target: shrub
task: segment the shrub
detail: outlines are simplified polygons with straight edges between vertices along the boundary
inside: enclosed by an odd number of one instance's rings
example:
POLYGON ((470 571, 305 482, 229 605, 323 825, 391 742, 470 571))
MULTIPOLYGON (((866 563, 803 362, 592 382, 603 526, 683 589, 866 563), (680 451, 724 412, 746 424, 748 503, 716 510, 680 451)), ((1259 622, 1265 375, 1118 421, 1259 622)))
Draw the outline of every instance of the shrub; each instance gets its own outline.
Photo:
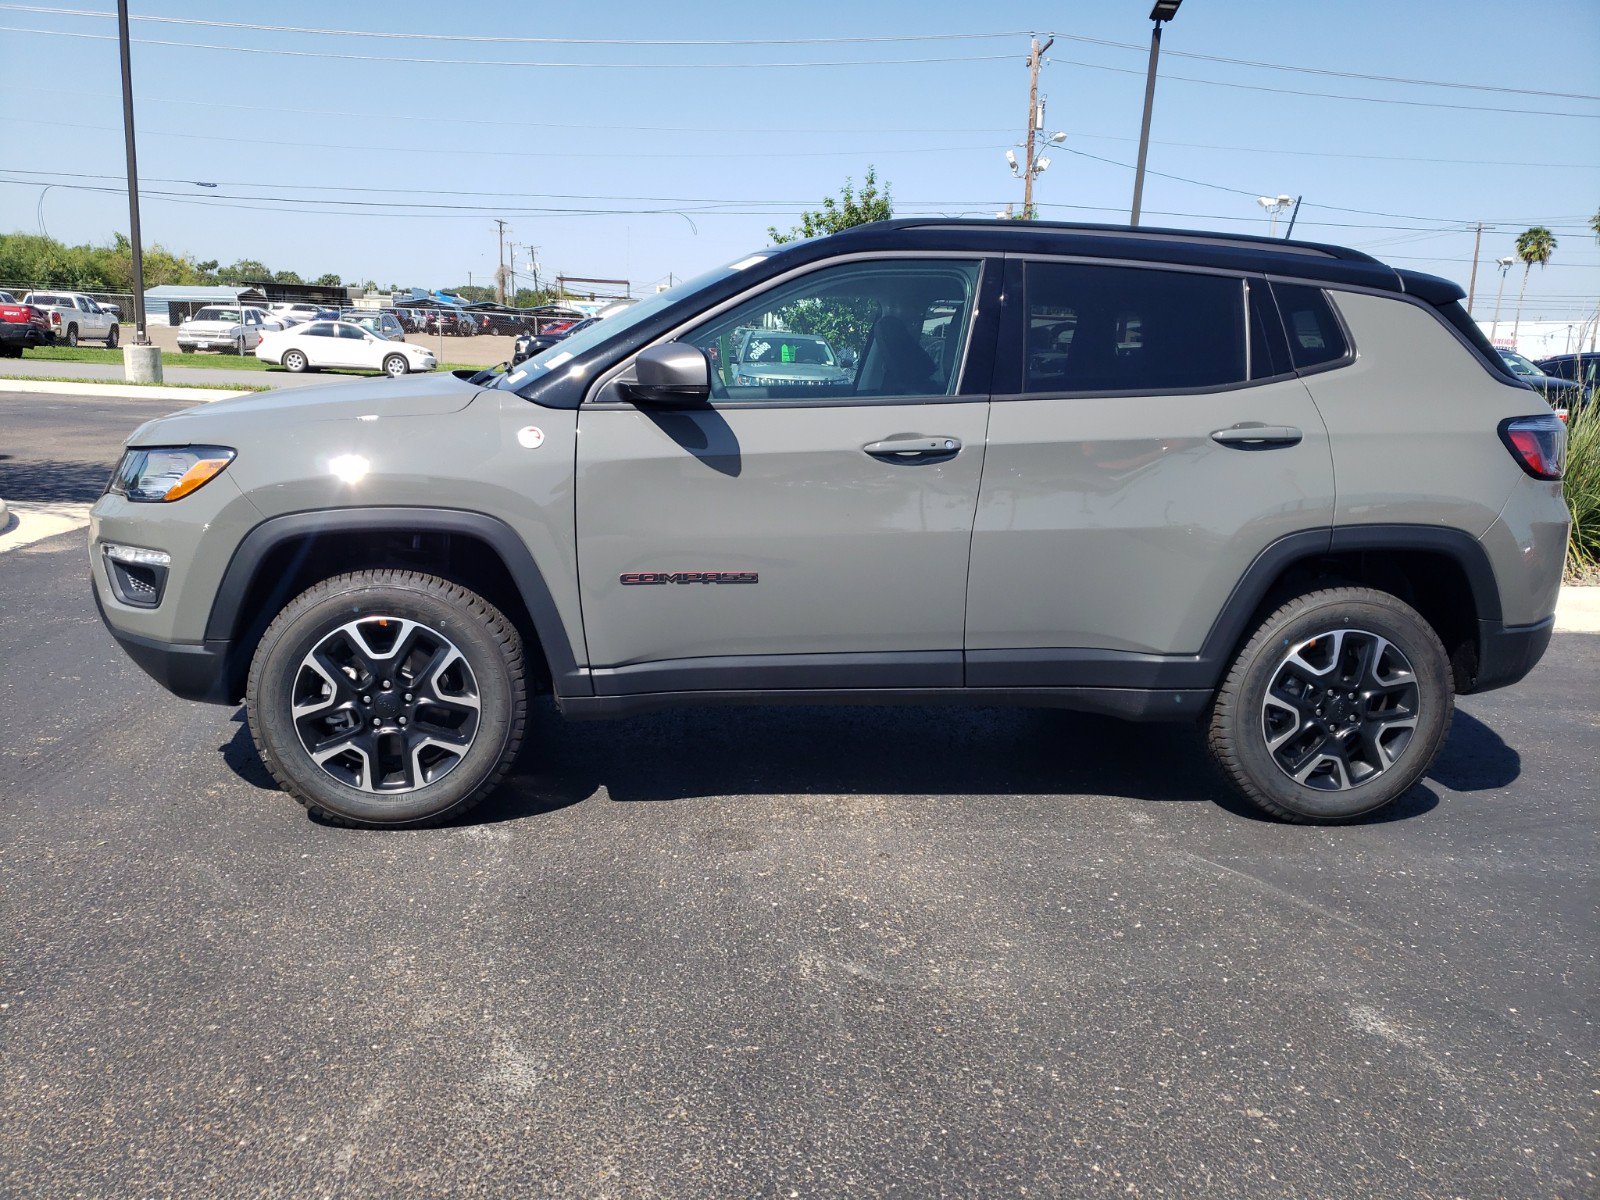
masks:
POLYGON ((1567 456, 1563 484, 1565 499, 1572 517, 1573 526, 1567 554, 1567 572, 1573 576, 1591 575, 1600 571, 1600 395, 1585 404, 1572 406, 1568 427, 1567 456))

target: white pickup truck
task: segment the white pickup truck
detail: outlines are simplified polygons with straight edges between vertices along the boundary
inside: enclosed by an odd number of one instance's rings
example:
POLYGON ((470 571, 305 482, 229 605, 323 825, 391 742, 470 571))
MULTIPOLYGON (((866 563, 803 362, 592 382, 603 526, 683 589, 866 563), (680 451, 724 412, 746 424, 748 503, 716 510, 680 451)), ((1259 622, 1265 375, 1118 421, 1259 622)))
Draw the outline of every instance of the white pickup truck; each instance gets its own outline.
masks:
POLYGON ((53 340, 74 347, 82 340, 103 340, 108 348, 117 346, 119 338, 118 316, 101 306, 86 294, 68 292, 29 292, 21 302, 41 309, 47 317, 53 340))

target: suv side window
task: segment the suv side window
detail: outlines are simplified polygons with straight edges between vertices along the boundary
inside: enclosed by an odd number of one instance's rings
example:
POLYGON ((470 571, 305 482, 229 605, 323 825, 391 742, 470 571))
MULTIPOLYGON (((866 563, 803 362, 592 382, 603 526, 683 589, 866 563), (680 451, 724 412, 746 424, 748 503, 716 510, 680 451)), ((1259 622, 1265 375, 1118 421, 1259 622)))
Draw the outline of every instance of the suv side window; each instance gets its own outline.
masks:
POLYGON ((1245 288, 1242 278, 1152 269, 1066 263, 1028 262, 1025 289, 1027 318, 1024 393, 1175 391, 1239 384, 1246 380, 1245 288))
POLYGON ((1274 282, 1272 287, 1281 315, 1294 367, 1301 370, 1340 360, 1349 354, 1349 346, 1342 328, 1324 291, 1318 287, 1274 282))
POLYGON ((712 365, 712 400, 742 402, 955 395, 975 303, 981 263, 977 260, 890 259, 837 264, 780 284, 678 338, 705 351, 712 365))

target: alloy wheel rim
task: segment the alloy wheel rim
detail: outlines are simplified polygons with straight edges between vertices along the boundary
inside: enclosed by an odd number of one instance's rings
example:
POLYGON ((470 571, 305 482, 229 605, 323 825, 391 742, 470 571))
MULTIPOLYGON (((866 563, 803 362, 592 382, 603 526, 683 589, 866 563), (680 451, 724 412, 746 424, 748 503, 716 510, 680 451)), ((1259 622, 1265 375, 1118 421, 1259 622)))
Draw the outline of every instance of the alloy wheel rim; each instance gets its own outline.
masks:
POLYGON ((475 676, 460 649, 437 629, 406 618, 378 615, 347 622, 323 636, 303 658, 294 677, 290 700, 292 721, 301 744, 313 763, 335 781, 364 792, 387 795, 409 793, 438 782, 459 765, 474 744, 480 727, 481 701, 475 676))
POLYGON ((1420 694, 1415 673, 1408 659, 1394 643, 1368 630, 1340 629, 1321 633, 1296 645, 1284 655, 1269 682, 1262 704, 1262 730, 1267 750, 1280 771, 1296 783, 1321 791, 1346 791, 1369 782, 1390 769, 1402 757, 1414 736, 1420 712, 1420 694))
POLYGON ((397 357, 391 357, 387 369, 388 374, 392 377, 398 377, 405 373, 405 365, 403 361, 397 357))

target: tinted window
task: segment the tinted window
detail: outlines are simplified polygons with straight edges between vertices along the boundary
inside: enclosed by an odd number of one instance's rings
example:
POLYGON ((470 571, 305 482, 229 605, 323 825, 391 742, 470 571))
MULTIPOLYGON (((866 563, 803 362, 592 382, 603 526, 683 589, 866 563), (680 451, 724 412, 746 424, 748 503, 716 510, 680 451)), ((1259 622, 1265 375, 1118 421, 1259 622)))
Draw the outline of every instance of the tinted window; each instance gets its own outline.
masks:
POLYGON ((321 337, 335 337, 335 328, 331 323, 319 322, 308 326, 304 336, 321 337))
POLYGON ((1027 269, 1026 297, 1028 318, 1024 390, 1031 393, 1171 390, 1232 385, 1245 380, 1245 298, 1242 280, 1230 277, 1129 268, 1031 262, 1027 269))
MULTIPOLYGON (((679 339, 703 348, 711 362, 713 399, 736 401, 954 395, 980 274, 977 261, 895 259, 838 264, 772 288, 679 339)), ((627 318, 626 314, 602 322, 602 327, 627 318)))
POLYGON ((1345 358, 1349 350, 1343 331, 1324 292, 1318 288, 1302 285, 1274 283, 1271 288, 1277 300, 1293 363, 1297 369, 1304 369, 1345 358))
POLYGON ((353 325, 343 324, 336 326, 339 337, 352 340, 362 340, 365 335, 363 330, 353 325))

